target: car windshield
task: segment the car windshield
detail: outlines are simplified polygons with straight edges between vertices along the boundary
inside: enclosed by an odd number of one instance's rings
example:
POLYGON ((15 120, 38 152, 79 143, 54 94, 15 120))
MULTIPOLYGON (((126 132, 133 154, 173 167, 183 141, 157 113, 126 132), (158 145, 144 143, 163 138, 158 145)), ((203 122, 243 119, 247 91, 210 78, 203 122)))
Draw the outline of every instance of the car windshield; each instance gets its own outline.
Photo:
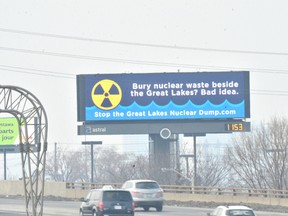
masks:
POLYGON ((155 182, 140 182, 136 183, 136 188, 141 189, 154 189, 159 188, 159 185, 155 182))
POLYGON ((103 194, 103 201, 131 201, 132 199, 130 193, 131 192, 121 191, 105 191, 103 194))
POLYGON ((229 216, 255 216, 255 215, 252 210, 228 210, 229 216))

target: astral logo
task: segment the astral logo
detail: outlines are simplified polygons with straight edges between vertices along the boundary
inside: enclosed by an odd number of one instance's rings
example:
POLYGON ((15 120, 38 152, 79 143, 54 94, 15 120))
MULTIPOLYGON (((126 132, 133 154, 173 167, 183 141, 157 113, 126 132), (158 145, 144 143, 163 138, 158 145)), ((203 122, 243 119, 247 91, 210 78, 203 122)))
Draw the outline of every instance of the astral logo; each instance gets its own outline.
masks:
POLYGON ((91 92, 91 96, 92 100, 97 107, 103 110, 111 110, 118 106, 121 101, 122 97, 122 91, 120 87, 116 82, 112 80, 104 79, 95 84, 91 92))

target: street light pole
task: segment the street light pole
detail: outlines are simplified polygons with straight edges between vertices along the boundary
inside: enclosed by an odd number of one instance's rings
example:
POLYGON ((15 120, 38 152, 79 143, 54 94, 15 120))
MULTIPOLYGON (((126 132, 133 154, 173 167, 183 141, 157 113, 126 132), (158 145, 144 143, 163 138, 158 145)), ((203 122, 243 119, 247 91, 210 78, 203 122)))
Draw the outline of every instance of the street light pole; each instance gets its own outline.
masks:
POLYGON ((184 134, 184 136, 188 137, 192 137, 193 135, 193 143, 194 159, 194 165, 193 180, 192 186, 197 186, 197 153, 196 149, 197 145, 196 140, 197 136, 204 136, 207 134, 203 133, 193 133, 189 134, 184 134))
MULTIPOLYGON (((188 177, 190 175, 188 174, 190 169, 189 167, 189 163, 188 159, 194 157, 194 158, 196 157, 192 154, 182 154, 184 155, 180 155, 180 157, 184 157, 186 161, 186 168, 187 172, 186 176, 188 177)), ((191 177, 190 181, 191 183, 192 188, 194 185, 194 174, 192 174, 191 177)), ((194 162, 195 164, 195 159, 194 162)), ((195 154, 195 151, 194 152, 195 154)))
POLYGON ((170 171, 174 172, 178 174, 190 182, 193 187, 193 180, 192 180, 178 171, 174 169, 170 168, 161 168, 161 171, 164 172, 170 171))

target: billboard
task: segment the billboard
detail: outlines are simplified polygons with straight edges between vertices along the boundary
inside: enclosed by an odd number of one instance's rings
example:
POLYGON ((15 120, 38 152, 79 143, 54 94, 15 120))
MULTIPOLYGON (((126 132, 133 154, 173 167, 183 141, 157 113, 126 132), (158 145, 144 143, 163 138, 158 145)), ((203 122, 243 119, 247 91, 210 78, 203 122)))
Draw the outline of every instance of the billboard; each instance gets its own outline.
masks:
POLYGON ((77 109, 78 121, 82 122, 97 121, 102 121, 161 120, 214 119, 241 119, 250 117, 250 103, 249 72, 244 71, 238 72, 200 72, 194 73, 190 72, 182 73, 148 73, 126 74, 97 74, 77 75, 77 109))
POLYGON ((17 137, 18 137, 19 131, 18 126, 18 122, 16 118, 0 118, 0 146, 14 145, 17 137))

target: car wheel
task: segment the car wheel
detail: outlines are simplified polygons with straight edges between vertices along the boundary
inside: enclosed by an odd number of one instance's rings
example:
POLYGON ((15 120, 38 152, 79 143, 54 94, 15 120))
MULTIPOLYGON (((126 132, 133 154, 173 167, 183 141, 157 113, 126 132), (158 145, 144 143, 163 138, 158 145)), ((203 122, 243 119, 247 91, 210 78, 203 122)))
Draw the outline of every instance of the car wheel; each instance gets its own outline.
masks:
POLYGON ((149 207, 145 206, 146 207, 143 207, 145 212, 149 211, 149 207))
POLYGON ((163 206, 162 205, 157 207, 156 206, 156 210, 159 212, 161 212, 163 210, 163 206))

